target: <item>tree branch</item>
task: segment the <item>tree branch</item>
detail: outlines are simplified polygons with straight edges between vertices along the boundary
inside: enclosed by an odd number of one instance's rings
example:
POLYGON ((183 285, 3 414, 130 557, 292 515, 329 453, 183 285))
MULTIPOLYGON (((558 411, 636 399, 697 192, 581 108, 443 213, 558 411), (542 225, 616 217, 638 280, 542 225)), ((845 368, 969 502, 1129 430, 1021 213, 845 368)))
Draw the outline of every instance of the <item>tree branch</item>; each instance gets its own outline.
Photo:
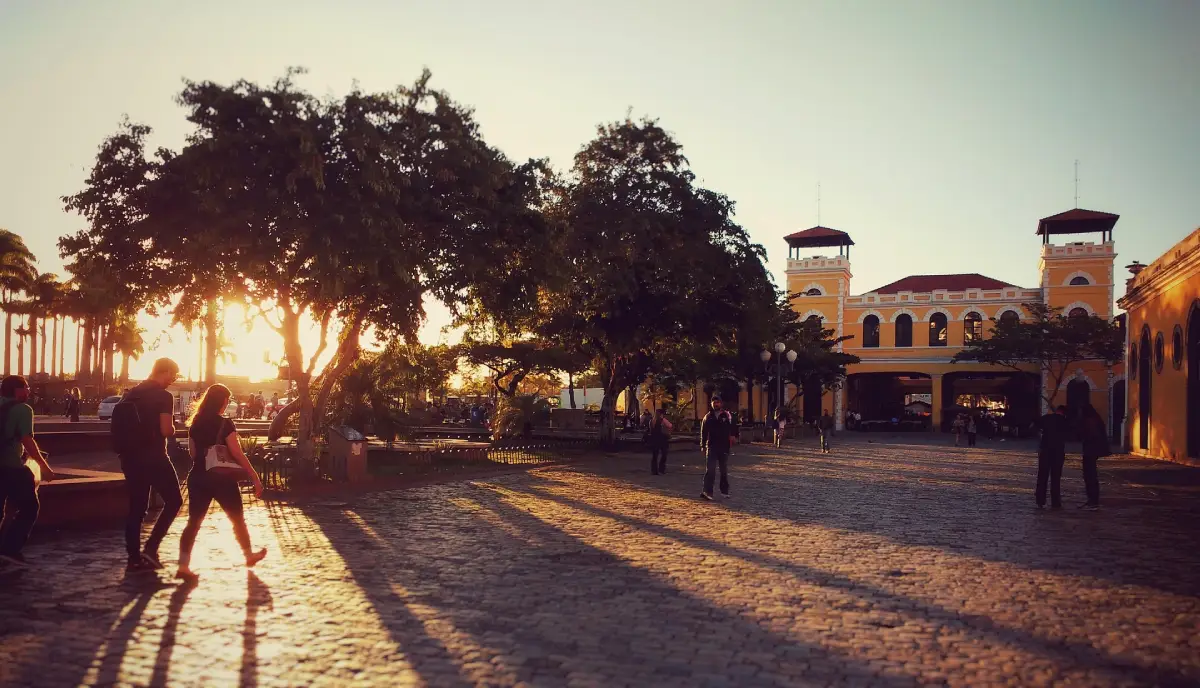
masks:
POLYGON ((320 326, 320 341, 316 350, 311 358, 305 371, 306 375, 311 377, 318 359, 323 353, 327 347, 329 326, 332 315, 332 309, 327 309, 322 316, 320 326))

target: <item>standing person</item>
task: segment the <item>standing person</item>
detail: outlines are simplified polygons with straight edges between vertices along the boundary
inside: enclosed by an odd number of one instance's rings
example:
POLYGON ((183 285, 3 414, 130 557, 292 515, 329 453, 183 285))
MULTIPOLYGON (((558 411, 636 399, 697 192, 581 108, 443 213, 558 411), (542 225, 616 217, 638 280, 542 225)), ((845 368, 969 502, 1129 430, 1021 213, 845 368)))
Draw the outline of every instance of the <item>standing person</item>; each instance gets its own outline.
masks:
POLYGON ((721 395, 715 394, 710 399, 711 410, 701 421, 701 450, 706 458, 706 469, 701 497, 711 501, 718 470, 720 474, 720 490, 724 497, 730 498, 730 489, 728 477, 728 461, 731 447, 739 435, 739 428, 737 423, 729 412, 723 409, 721 395))
POLYGON ((977 427, 977 423, 973 414, 966 417, 965 428, 967 436, 968 447, 976 447, 977 427))
POLYGON ((777 449, 781 447, 786 430, 787 420, 787 415, 782 409, 777 408, 774 415, 775 424, 774 445, 777 449))
POLYGON ((6 505, 12 516, 0 532, 0 559, 11 566, 24 567, 27 563, 21 551, 36 522, 40 505, 37 494, 37 482, 34 474, 26 464, 26 455, 33 459, 41 470, 41 481, 52 481, 56 476, 33 438, 34 420, 33 408, 27 403, 29 396, 29 385, 22 376, 13 375, 4 378, 0 385, 0 517, 4 514, 6 505))
POLYGON ((830 454, 830 436, 832 433, 834 425, 833 419, 828 410, 824 410, 823 414, 817 421, 817 427, 819 432, 821 453, 826 454, 830 454))
POLYGON ((79 422, 80 409, 81 405, 81 391, 76 387, 71 390, 68 406, 68 415, 72 423, 76 423, 79 422))
POLYGON ((167 440, 174 437, 174 399, 168 388, 179 376, 179 367, 172 359, 162 358, 156 361, 148 378, 125 394, 114 409, 112 427, 128 495, 128 510, 125 528, 125 539, 128 558, 127 571, 136 572, 163 568, 157 551, 182 504, 178 476, 167 454, 167 440), (143 548, 140 543, 142 523, 148 508, 151 489, 158 493, 165 504, 143 548))
POLYGON ((650 427, 649 434, 649 442, 652 456, 651 465, 651 471, 653 475, 665 474, 666 463, 671 433, 673 426, 666 417, 666 408, 659 408, 650 427))
POLYGON ((642 414, 640 420, 640 428, 649 432, 653 421, 653 417, 649 409, 645 409, 642 414))
POLYGON ((205 457, 212 446, 223 446, 244 471, 244 477, 252 482, 256 496, 261 496, 263 486, 259 477, 244 454, 234 423, 222 414, 230 397, 230 390, 222 384, 214 384, 207 389, 189 422, 189 445, 193 463, 187 479, 189 491, 189 518, 180 540, 179 568, 176 577, 190 583, 196 582, 199 576, 190 569, 190 559, 195 540, 212 501, 216 501, 232 523, 235 536, 244 554, 247 567, 252 567, 266 556, 267 549, 253 550, 244 517, 242 500, 237 478, 207 468, 205 457))
POLYGON ((951 428, 955 438, 955 445, 956 447, 960 446, 963 427, 963 419, 962 414, 957 414, 953 420, 951 428))
POLYGON ((1082 444, 1082 466, 1086 492, 1086 502, 1078 508, 1094 511, 1099 509, 1099 496, 1100 490, 1098 474, 1098 459, 1110 454, 1108 435, 1104 422, 1097 410, 1089 403, 1084 406, 1080 422, 1080 433, 1082 444))
POLYGON ((1050 484, 1051 509, 1061 509, 1061 478, 1065 457, 1065 445, 1068 428, 1065 405, 1058 405, 1054 412, 1043 415, 1039 422, 1041 433, 1038 454, 1038 468, 1035 498, 1038 509, 1045 507, 1047 480, 1050 484))

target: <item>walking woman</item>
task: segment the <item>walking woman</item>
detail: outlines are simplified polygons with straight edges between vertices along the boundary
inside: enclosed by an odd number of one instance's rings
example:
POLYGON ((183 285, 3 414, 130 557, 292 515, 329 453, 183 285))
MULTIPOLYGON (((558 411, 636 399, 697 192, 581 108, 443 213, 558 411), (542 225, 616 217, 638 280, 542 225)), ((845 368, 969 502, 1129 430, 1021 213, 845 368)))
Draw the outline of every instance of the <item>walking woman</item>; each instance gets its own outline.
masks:
POLYGON ((71 389, 67 412, 71 422, 75 423, 79 422, 80 409, 81 405, 81 393, 78 387, 71 389))
POLYGON ((1079 508, 1094 511, 1099 509, 1099 492, 1098 459, 1111 454, 1104 421, 1092 404, 1086 404, 1083 408, 1080 422, 1079 433, 1082 444, 1082 467, 1087 499, 1079 508))
POLYGON ((787 422, 787 415, 781 408, 777 408, 774 415, 775 424, 774 447, 781 448, 785 434, 787 422))
POLYGON ((260 479, 243 452, 233 422, 222 415, 231 395, 230 390, 222 384, 214 384, 208 388, 189 421, 189 442, 193 464, 188 477, 189 499, 189 520, 181 536, 179 566, 176 577, 194 583, 200 577, 190 569, 191 552, 200 528, 212 501, 216 501, 232 523, 235 536, 245 556, 247 566, 252 567, 267 555, 265 547, 254 552, 244 518, 242 499, 238 484, 239 479, 252 481, 256 497, 261 495, 263 487, 260 479), (225 448, 229 457, 242 468, 242 476, 230 475, 224 468, 208 465, 207 456, 213 446, 225 448))

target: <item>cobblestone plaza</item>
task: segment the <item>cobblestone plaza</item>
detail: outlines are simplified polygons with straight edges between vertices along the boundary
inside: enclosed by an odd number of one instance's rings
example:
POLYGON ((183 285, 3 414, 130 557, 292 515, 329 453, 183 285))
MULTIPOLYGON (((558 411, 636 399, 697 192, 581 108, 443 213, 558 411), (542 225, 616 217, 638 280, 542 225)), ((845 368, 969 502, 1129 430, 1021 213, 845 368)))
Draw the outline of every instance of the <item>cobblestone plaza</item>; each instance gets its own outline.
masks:
MULTIPOLYGON (((1073 510, 1083 493, 1077 463, 1064 477, 1067 511, 1037 512, 1031 494, 1035 460, 1027 447, 1008 443, 974 449, 872 442, 856 437, 823 456, 798 443, 782 450, 740 447, 732 460, 733 499, 711 503, 698 500, 701 471, 696 453, 674 456, 667 476, 652 477, 640 456, 409 489, 291 504, 255 503, 247 509, 252 534, 271 554, 250 574, 240 566, 228 522, 214 510, 198 540, 194 565, 203 578, 194 589, 124 574, 120 533, 74 534, 39 540, 28 549, 36 569, 5 577, 0 585, 0 684, 59 686, 81 684, 178 685, 715 685, 1192 685, 1200 683, 1200 551, 1194 503, 1109 478, 1104 485, 1104 509, 1093 514, 1073 510)), ((162 550, 174 553, 182 522, 162 550)))

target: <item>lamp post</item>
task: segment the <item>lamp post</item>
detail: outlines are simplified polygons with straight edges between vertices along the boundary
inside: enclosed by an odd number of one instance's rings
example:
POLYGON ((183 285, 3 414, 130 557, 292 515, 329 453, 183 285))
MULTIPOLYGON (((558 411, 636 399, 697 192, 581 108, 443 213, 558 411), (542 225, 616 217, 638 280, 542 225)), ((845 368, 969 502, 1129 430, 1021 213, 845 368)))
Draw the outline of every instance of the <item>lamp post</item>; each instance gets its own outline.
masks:
MULTIPOLYGON (((776 403, 777 408, 783 404, 783 380, 782 373, 785 357, 790 368, 794 363, 797 357, 797 353, 793 350, 787 350, 787 345, 781 342, 777 342, 774 346, 774 351, 776 355, 777 396, 776 403)), ((767 369, 769 375, 769 364, 772 357, 772 352, 765 348, 760 354, 760 358, 764 364, 764 368, 767 369)))

